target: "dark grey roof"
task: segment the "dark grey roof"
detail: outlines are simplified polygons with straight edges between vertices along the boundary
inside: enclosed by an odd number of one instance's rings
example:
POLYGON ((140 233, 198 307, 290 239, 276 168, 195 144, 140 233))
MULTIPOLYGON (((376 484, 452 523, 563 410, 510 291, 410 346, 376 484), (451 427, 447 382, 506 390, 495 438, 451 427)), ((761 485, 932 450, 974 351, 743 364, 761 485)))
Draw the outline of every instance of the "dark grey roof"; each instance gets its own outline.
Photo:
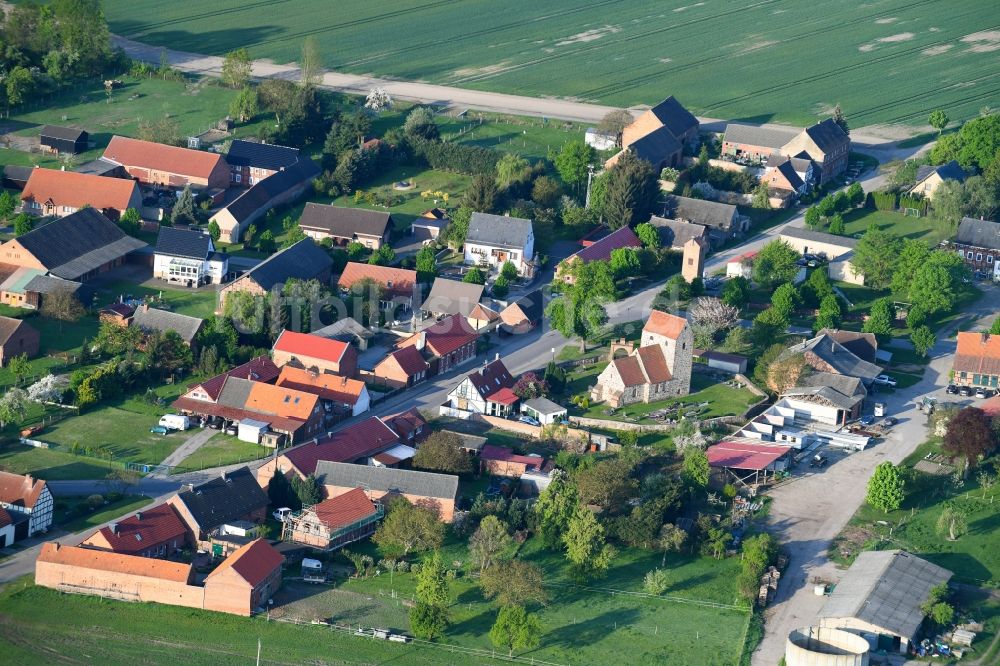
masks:
POLYGON ((517 306, 532 324, 536 324, 541 321, 544 311, 544 294, 542 289, 540 288, 519 298, 507 307, 517 306))
POLYGON ((11 181, 26 183, 30 176, 33 169, 33 167, 20 166, 14 165, 7 165, 4 167, 3 174, 4 178, 11 181))
POLYGON ((100 157, 96 159, 85 163, 73 169, 74 172, 95 175, 107 175, 120 170, 124 175, 124 170, 122 166, 110 160, 100 157))
POLYGON ((697 118, 692 114, 672 95, 650 109, 650 110, 665 127, 671 132, 674 137, 679 137, 691 129, 699 126, 697 118))
POLYGON ((682 144, 667 127, 663 126, 639 138, 627 146, 638 158, 649 162, 655 167, 683 149, 682 144))
POLYGON ((717 202, 671 195, 666 198, 666 217, 673 219, 696 223, 716 229, 729 231, 737 214, 737 206, 717 202))
POLYGON ((826 402, 840 409, 849 410, 853 408, 859 401, 863 399, 861 396, 848 396, 835 389, 828 386, 800 386, 787 389, 782 395, 797 398, 809 402, 826 402))
POLYGON ((862 552, 845 573, 818 614, 819 618, 854 618, 881 628, 894 635, 909 639, 914 637, 924 617, 920 607, 928 598, 931 588, 949 580, 953 574, 948 570, 901 550, 862 552))
POLYGON ((991 221, 965 217, 961 220, 955 240, 956 243, 977 247, 993 249, 1000 249, 1000 223, 991 221))
POLYGON ((198 229, 189 229, 161 226, 158 234, 155 252, 159 254, 204 260, 212 253, 213 244, 209 234, 198 229))
POLYGON ((478 212, 474 212, 471 217, 468 231, 466 235, 466 242, 511 249, 523 250, 532 232, 532 221, 527 219, 495 215, 478 212))
POLYGON ((27 329, 34 329, 28 323, 21 319, 4 316, 0 316, 0 342, 5 343, 17 330, 23 326, 27 329))
POLYGON ((270 207, 276 198, 306 181, 319 175, 320 169, 313 161, 306 158, 302 158, 293 165, 273 174, 259 181, 241 194, 225 208, 238 223, 242 223, 263 208, 270 207))
POLYGON ((329 255, 310 238, 306 238, 289 247, 278 252, 251 269, 244 276, 252 279, 266 291, 270 291, 275 286, 283 283, 291 278, 306 280, 313 279, 323 272, 330 269, 333 262, 329 255))
POLYGON ((855 249, 859 240, 850 237, 831 234, 802 227, 795 227, 787 226, 782 229, 780 236, 830 244, 851 249, 855 249))
POLYGON ((178 493, 178 498, 182 501, 202 531, 208 531, 266 507, 269 499, 248 467, 244 467, 224 474, 189 490, 178 493))
POLYGON ((258 168, 276 171, 292 166, 299 160, 299 150, 295 148, 237 139, 232 141, 226 157, 227 163, 232 166, 258 168))
POLYGON ((204 323, 202 319, 155 308, 145 308, 141 307, 133 313, 132 324, 148 332, 158 331, 163 332, 170 330, 177 332, 184 341, 190 344, 204 323))
POLYGON ((804 375, 799 379, 798 386, 814 387, 818 387, 822 386, 829 387, 846 396, 853 397, 866 395, 867 391, 859 378, 820 371, 815 371, 804 375))
POLYGON ((69 280, 74 280, 145 245, 142 241, 126 235, 123 231, 100 212, 92 208, 85 208, 35 229, 19 237, 18 242, 29 252, 53 275, 69 280))
POLYGON ((469 316, 482 297, 484 286, 479 284, 469 283, 440 278, 435 279, 427 298, 421 306, 421 310, 436 314, 460 314, 465 317, 469 316))
POLYGON ((458 486, 458 476, 400 469, 334 462, 321 460, 317 462, 315 475, 323 485, 343 487, 357 487, 384 492, 397 492, 402 494, 452 500, 456 497, 458 486))
POLYGON ((23 286, 24 291, 43 294, 49 294, 65 290, 75 293, 79 291, 82 286, 79 282, 67 280, 52 276, 46 275, 36 275, 23 286))
POLYGON ((829 154, 844 144, 850 142, 849 136, 833 119, 829 118, 804 129, 804 131, 824 154, 829 154))
POLYGON ((722 141, 727 142, 779 149, 801 132, 793 128, 775 127, 767 127, 738 123, 731 123, 727 125, 722 141))
POLYGON ((376 238, 384 237, 392 220, 390 213, 382 211, 376 211, 364 209, 339 207, 308 202, 305 207, 299 221, 300 228, 320 230, 335 236, 345 238, 353 238, 355 234, 376 238))
POLYGON ((650 223, 658 229, 662 246, 680 249, 690 240, 706 237, 707 229, 704 225, 654 216, 650 219, 650 223))
POLYGON ((566 408, 544 397, 537 397, 525 402, 524 406, 529 407, 541 414, 550 415, 556 414, 562 412, 567 412, 566 408))
POLYGON ((835 373, 859 378, 867 384, 869 383, 882 372, 882 368, 858 357, 827 334, 820 334, 809 340, 791 347, 782 356, 799 353, 811 352, 832 368, 835 373))
POLYGON ((796 157, 791 157, 778 153, 772 153, 767 157, 766 167, 777 167, 787 162, 791 164, 794 170, 798 173, 804 173, 808 171, 812 163, 811 159, 796 157))
POLYGON ((350 342, 357 338, 368 339, 374 337, 375 333, 364 326, 351 317, 346 317, 329 325, 316 330, 311 331, 311 334, 330 339, 337 339, 346 342, 350 342))
POLYGON ((915 182, 918 184, 936 172, 943 180, 949 180, 964 181, 967 176, 965 172, 955 159, 942 165, 923 165, 918 167, 915 182))
POLYGON ((244 409, 250 394, 255 384, 255 381, 235 376, 228 376, 225 381, 217 399, 217 403, 223 406, 238 409, 244 409))
POLYGON ((791 187, 795 191, 797 191, 805 184, 799 176, 790 160, 786 160, 775 167, 774 168, 785 177, 791 187))
POLYGON ((39 133, 41 138, 49 137, 63 140, 74 141, 85 139, 90 135, 85 130, 74 128, 49 125, 44 125, 39 133))

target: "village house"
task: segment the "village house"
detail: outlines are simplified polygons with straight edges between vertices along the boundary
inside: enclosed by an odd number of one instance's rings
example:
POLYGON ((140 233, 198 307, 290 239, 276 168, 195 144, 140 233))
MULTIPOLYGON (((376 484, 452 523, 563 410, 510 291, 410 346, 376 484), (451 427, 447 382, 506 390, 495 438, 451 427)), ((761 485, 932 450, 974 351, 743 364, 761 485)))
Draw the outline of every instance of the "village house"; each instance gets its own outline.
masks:
POLYGON ((545 305, 543 289, 539 288, 519 298, 505 307, 500 313, 501 332, 507 334, 524 334, 534 329, 542 323, 545 305))
POLYGON ((371 536, 375 533, 378 521, 385 514, 381 504, 371 501, 364 488, 358 487, 341 494, 334 496, 292 514, 283 521, 281 539, 305 545, 327 552, 338 549, 349 544, 371 536))
POLYGON ((785 390, 780 397, 784 405, 795 410, 795 417, 834 426, 841 426, 860 417, 868 391, 860 378, 819 371, 804 373, 799 379, 796 386, 785 390))
POLYGON ((952 247, 972 270, 979 271, 1000 280, 1000 222, 964 217, 960 222, 955 238, 951 243, 952 247))
POLYGON ((426 380, 430 369, 430 365, 416 346, 406 346, 394 350, 390 352, 374 366, 371 373, 378 383, 390 388, 404 388, 412 386, 426 380))
POLYGON ((189 541, 187 525, 182 521, 174 508, 168 502, 151 508, 141 510, 130 516, 112 523, 98 530, 86 538, 81 545, 122 554, 146 557, 166 557, 174 554, 183 549, 189 541))
POLYGON ((622 131, 622 151, 611 158, 605 163, 605 168, 611 168, 618 161, 625 150, 630 150, 638 157, 651 163, 657 172, 664 167, 681 167, 685 147, 694 144, 698 138, 699 124, 697 118, 692 114, 674 97, 670 96, 638 117, 622 131))
POLYGON ((203 319, 156 308, 150 308, 145 302, 135 310, 132 316, 130 325, 140 329, 147 334, 175 331, 188 346, 193 346, 198 335, 204 324, 203 319))
POLYGON ((18 356, 25 355, 30 359, 38 355, 40 346, 40 333, 23 319, 0 316, 0 367, 5 367, 11 359, 18 356))
POLYGON ((860 379, 866 388, 872 385, 876 377, 882 373, 881 367, 860 358, 837 341, 833 335, 821 332, 813 338, 788 348, 779 358, 785 359, 791 356, 802 354, 807 365, 818 371, 836 374, 860 379))
POLYGON ((962 183, 966 178, 967 174, 955 159, 942 165, 922 165, 917 168, 914 185, 907 193, 911 195, 921 196, 929 201, 933 200, 934 195, 941 184, 947 181, 962 183))
POLYGON ((660 237, 661 247, 668 248, 680 252, 688 241, 694 239, 708 241, 708 228, 704 225, 681 220, 670 219, 653 215, 648 222, 656 227, 660 237))
POLYGON ((595 261, 609 261, 613 250, 626 248, 637 249, 642 248, 642 243, 630 227, 624 226, 587 245, 561 262, 557 267, 556 273, 559 279, 571 284, 575 282, 575 278, 571 274, 573 263, 578 262, 587 263, 595 261))
POLYGON ((259 523, 265 519, 269 501, 266 494, 257 483, 253 474, 247 466, 236 470, 222 473, 218 476, 197 486, 190 485, 168 499, 167 503, 174 509, 190 531, 194 542, 198 548, 211 551, 222 550, 213 548, 214 539, 222 532, 225 525, 239 521, 259 523))
POLYGON ((471 311, 466 318, 470 326, 477 331, 486 332, 495 328, 501 320, 500 313, 479 302, 471 311))
MULTIPOLYGON (((708 239, 715 248, 734 238, 738 238, 749 229, 749 218, 740 215, 736 206, 707 200, 670 195, 665 199, 663 218, 705 226, 707 230, 708 239)), ((698 234, 687 234, 689 238, 685 242, 698 234)))
POLYGON ((39 143, 43 151, 55 154, 64 154, 75 155, 88 151, 90 135, 87 131, 77 128, 47 125, 41 128, 39 135, 39 143))
POLYGON ((272 358, 279 367, 289 365, 293 367, 307 369, 317 373, 328 373, 353 378, 357 373, 357 353, 352 346, 339 340, 321 337, 316 335, 283 330, 275 341, 272 350, 272 358))
POLYGON ((245 231, 275 207, 296 201, 311 189, 312 183, 321 172, 320 168, 311 160, 303 157, 293 164, 254 183, 213 215, 210 220, 216 222, 219 226, 221 234, 220 239, 232 243, 240 242, 245 231))
POLYGON ((349 416, 357 416, 367 411, 370 407, 370 395, 364 382, 344 376, 317 372, 286 365, 282 368, 276 383, 279 386, 317 395, 328 413, 332 413, 338 418, 345 418, 349 416))
POLYGON ((384 421, 378 417, 372 416, 328 435, 285 450, 259 467, 257 471, 257 481, 262 487, 267 488, 273 475, 279 470, 285 476, 295 475, 302 479, 316 473, 317 463, 323 461, 367 464, 370 457, 394 447, 401 443, 398 434, 384 421))
POLYGON ((256 611, 266 606, 271 597, 280 587, 283 556, 262 538, 247 543, 224 560, 207 576, 202 584, 195 583, 195 572, 191 564, 161 560, 51 542, 43 544, 35 569, 35 584, 64 592, 89 594, 104 598, 134 602, 154 602, 169 605, 222 612, 249 617, 256 611))
POLYGON ((420 306, 420 310, 427 316, 443 316, 459 314, 468 319, 480 303, 485 287, 479 284, 462 282, 438 277, 434 281, 427 297, 420 306))
POLYGON ((21 195, 22 211, 31 215, 65 217, 87 206, 97 210, 113 221, 117 221, 128 208, 139 210, 142 206, 142 198, 137 183, 130 179, 113 178, 52 169, 34 168, 31 173, 21 195))
POLYGON ((325 285, 330 281, 333 262, 328 253, 319 247, 312 239, 306 238, 272 255, 220 290, 220 300, 219 313, 225 312, 225 301, 230 294, 237 292, 247 293, 254 296, 264 296, 275 289, 280 290, 288 280, 295 279, 304 281, 316 280, 325 285))
POLYGON ((226 161, 230 169, 230 181, 233 185, 248 188, 279 172, 292 167, 302 159, 298 149, 279 145, 241 139, 234 139, 231 143, 226 155, 226 161))
POLYGON ((388 501, 388 496, 401 496, 413 504, 434 509, 444 523, 453 521, 458 491, 458 477, 453 475, 391 468, 348 464, 337 462, 323 461, 316 466, 316 476, 328 498, 336 498, 363 488, 370 500, 383 503, 388 501))
POLYGON ((442 414, 462 418, 469 418, 476 414, 503 417, 507 417, 514 413, 514 408, 520 398, 512 391, 516 381, 497 355, 497 359, 484 364, 482 368, 468 374, 465 379, 449 393, 446 404, 441 407, 442 414))
POLYGON ((545 469, 546 463, 545 459, 539 455, 523 455, 515 454, 511 448, 486 444, 480 451, 479 457, 482 472, 497 476, 512 478, 519 478, 530 472, 541 472, 545 469))
POLYGON ((870 363, 876 363, 878 359, 878 343, 876 334, 838 329, 825 328, 818 331, 817 335, 824 334, 829 336, 859 358, 870 363))
POLYGON ((721 152, 723 156, 740 162, 752 165, 764 165, 772 155, 784 157, 781 147, 790 142, 800 131, 789 127, 751 125, 740 123, 729 123, 726 127, 722 140, 721 152))
POLYGON ((96 209, 85 208, 76 212, 34 229, 0 245, 0 263, 12 266, 11 272, 17 268, 31 268, 65 280, 84 282, 124 263, 127 255, 147 245, 140 240, 127 235, 114 223, 96 209))
POLYGON ((597 383, 591 391, 591 399, 595 402, 606 402, 613 407, 619 407, 638 402, 648 403, 674 396, 685 395, 689 392, 693 359, 693 335, 686 319, 654 309, 645 323, 641 336, 640 347, 627 356, 613 359, 598 377, 597 383))
MULTIPOLYGON (((731 123, 727 126, 723 139, 721 151, 724 157, 738 162, 764 166, 772 155, 811 160, 815 165, 815 177, 822 186, 844 172, 847 168, 850 150, 850 137, 831 119, 826 119, 800 131, 789 128, 756 126, 736 123, 731 123)), ((796 174, 802 173, 799 168, 793 165, 796 174)))
POLYGON ((188 287, 196 287, 206 284, 220 284, 224 282, 229 272, 227 254, 217 251, 211 236, 206 232, 196 229, 188 229, 160 226, 154 253, 153 277, 182 284, 188 287))
POLYGON ((814 254, 828 259, 827 270, 830 279, 860 285, 864 285, 864 274, 856 270, 852 262, 858 240, 847 236, 836 235, 807 228, 786 226, 782 230, 779 238, 801 254, 814 254))
POLYGON ((519 275, 529 277, 534 273, 534 237, 532 220, 474 212, 469 223, 469 227, 464 244, 464 263, 468 265, 481 266, 498 271, 508 260, 516 267, 519 275))
POLYGON ((427 421, 416 408, 411 408, 402 412, 390 415, 384 418, 385 422, 397 435, 402 443, 411 446, 415 446, 427 438, 431 432, 427 421))
POLYGON ((443 319, 398 343, 397 348, 412 346, 419 350, 429 364, 428 376, 432 376, 450 371, 456 367, 473 359, 476 354, 476 347, 479 337, 479 332, 473 329, 461 315, 455 314, 443 319))
MULTIPOLYGON (((783 197, 806 194, 810 188, 809 182, 803 179, 792 162, 792 158, 781 158, 773 155, 768 158, 768 164, 761 178, 761 182, 766 184, 771 192, 783 197)), ((800 159, 799 162, 804 162, 811 165, 809 161, 800 159)), ((809 171, 813 170, 810 165, 809 171)))
POLYGON ((228 378, 233 377, 244 380, 268 383, 273 383, 280 376, 280 370, 268 356, 259 356, 226 372, 222 373, 202 382, 190 385, 186 394, 196 399, 203 400, 217 400, 228 378))
POLYGON ((128 174, 144 185, 164 186, 181 189, 189 185, 193 190, 218 189, 225 190, 230 184, 229 168, 224 158, 217 153, 171 146, 117 135, 112 138, 103 154, 104 159, 124 167, 128 174))
POLYGON ((387 312, 387 317, 396 315, 397 310, 407 314, 415 306, 415 298, 419 291, 416 271, 407 269, 353 262, 347 262, 337 282, 337 286, 343 294, 355 298, 371 298, 377 295, 351 291, 356 283, 370 280, 380 287, 378 296, 380 309, 387 312))
POLYGON ((369 249, 376 250, 389 242, 390 233, 394 224, 391 214, 384 211, 376 211, 364 209, 339 207, 308 202, 305 207, 299 220, 299 226, 305 234, 318 241, 329 238, 338 246, 345 246, 352 242, 359 242, 369 249))
POLYGON ((0 506, 10 514, 15 528, 15 540, 22 540, 48 531, 53 521, 54 502, 52 494, 44 480, 36 479, 31 474, 21 475, 0 471, 0 506), (19 520, 22 516, 27 517, 25 521, 19 520))
POLYGON ((925 616, 923 606, 929 597, 932 587, 948 583, 952 575, 950 571, 902 550, 862 552, 844 574, 818 613, 818 626, 822 629, 841 629, 863 637, 868 643, 888 652, 907 654, 919 635, 925 616))
POLYGON ((1000 335, 991 335, 986 332, 963 331, 958 333, 956 351, 953 363, 952 380, 954 384, 962 386, 1000 388, 1000 335))

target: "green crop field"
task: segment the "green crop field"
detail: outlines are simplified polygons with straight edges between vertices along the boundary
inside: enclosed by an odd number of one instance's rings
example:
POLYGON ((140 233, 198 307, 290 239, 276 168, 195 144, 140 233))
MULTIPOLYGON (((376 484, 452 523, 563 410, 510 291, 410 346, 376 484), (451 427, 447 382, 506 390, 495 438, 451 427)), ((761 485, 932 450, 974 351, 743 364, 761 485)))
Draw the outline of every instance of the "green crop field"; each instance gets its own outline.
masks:
POLYGON ((840 102, 855 127, 884 122, 924 123, 929 109, 944 107, 954 120, 973 117, 982 106, 996 102, 1000 86, 1000 19, 990 1, 880 0, 864 3, 761 0, 737 3, 672 1, 659 3, 569 0, 488 2, 484 0, 400 0, 393 2, 290 0, 275 2, 220 0, 216 2, 137 0, 129 3, 104 2, 112 31, 140 41, 187 51, 219 54, 246 45, 253 56, 281 62, 297 61, 305 36, 316 37, 329 69, 536 96, 556 96, 623 106, 654 103, 672 93, 698 113, 712 117, 808 123, 840 102))

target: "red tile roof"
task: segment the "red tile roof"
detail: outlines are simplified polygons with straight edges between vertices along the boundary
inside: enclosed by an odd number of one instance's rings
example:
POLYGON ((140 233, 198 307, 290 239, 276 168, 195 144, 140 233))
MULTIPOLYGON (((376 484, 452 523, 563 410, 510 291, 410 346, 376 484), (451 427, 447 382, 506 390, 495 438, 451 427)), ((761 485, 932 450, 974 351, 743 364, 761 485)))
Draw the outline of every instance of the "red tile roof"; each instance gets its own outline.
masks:
POLYGON ((379 418, 372 416, 366 420, 353 424, 342 430, 335 432, 326 439, 301 445, 288 450, 283 454, 303 475, 314 474, 318 460, 337 462, 351 462, 364 456, 379 452, 400 441, 397 434, 379 418))
POLYGON ((545 461, 542 457, 529 456, 514 454, 511 448, 491 445, 484 445, 480 452, 480 460, 489 460, 518 463, 526 465, 526 469, 533 470, 541 470, 544 465, 545 461))
POLYGON ((710 465, 717 467, 728 467, 737 469, 758 470, 764 469, 789 452, 791 447, 783 446, 776 446, 747 442, 725 440, 705 450, 710 465))
POLYGON ((479 303, 477 303, 468 315, 467 319, 471 319, 481 321, 493 322, 500 318, 500 314, 493 310, 479 303))
POLYGON ((460 314, 455 314, 441 320, 423 331, 414 335, 402 342, 401 346, 417 344, 420 337, 424 336, 426 348, 438 356, 444 356, 470 343, 474 343, 478 339, 479 335, 460 314))
POLYGON ((284 561, 284 557, 264 539, 257 539, 243 546, 228 557, 213 571, 206 578, 206 583, 224 571, 230 569, 234 571, 253 588, 267 579, 284 561))
POLYGON ((638 349, 636 353, 650 383, 657 383, 669 381, 673 378, 667 364, 662 347, 659 345, 649 345, 638 349))
POLYGON ((13 520, 10 514, 4 508, 0 507, 0 528, 5 527, 12 524, 13 520))
POLYGON ((31 475, 19 475, 0 471, 0 502, 27 508, 33 508, 46 486, 46 481, 38 479, 34 479, 31 475))
POLYGON ((637 386, 645 384, 647 380, 643 373, 639 362, 635 356, 629 356, 616 359, 612 361, 625 387, 637 386))
POLYGON ((353 262, 348 262, 340 276, 337 284, 340 289, 347 290, 357 281, 368 278, 373 280, 384 288, 390 295, 409 298, 413 295, 417 280, 416 271, 398 268, 353 262))
POLYGON ((275 342, 273 350, 335 362, 341 361, 349 345, 345 342, 310 334, 300 333, 284 329, 275 342))
POLYGON ((1000 395, 996 395, 981 403, 979 406, 982 411, 992 418, 1000 415, 1000 395))
POLYGON ((384 421, 388 426, 392 430, 402 438, 408 438, 410 433, 421 427, 428 426, 427 421, 416 408, 411 408, 405 411, 385 417, 384 421))
MULTIPOLYGON (((281 374, 279 369, 268 356, 259 356, 227 372, 223 373, 201 383, 200 387, 213 399, 217 399, 228 377, 232 377, 268 383, 273 381, 281 374)), ((200 385, 196 384, 188 387, 192 389, 200 385)))
POLYGON ((359 487, 340 495, 326 500, 312 507, 321 523, 329 529, 335 529, 347 526, 364 518, 370 517, 376 513, 376 508, 363 489, 359 487))
POLYGON ((131 179, 116 178, 51 169, 36 168, 32 170, 21 196, 22 201, 33 200, 41 204, 50 200, 56 205, 80 208, 88 204, 97 210, 110 209, 124 210, 128 208, 133 194, 137 192, 137 184, 131 179))
POLYGON ((191 576, 191 565, 187 564, 158 559, 115 553, 107 551, 64 545, 54 542, 43 543, 38 559, 39 563, 51 563, 128 575, 132 575, 184 583, 188 582, 191 576))
POLYGON ((187 532, 187 527, 170 504, 162 504, 151 508, 143 510, 129 517, 117 521, 115 532, 107 525, 84 541, 84 545, 99 545, 89 542, 99 533, 110 546, 112 551, 122 554, 136 555, 165 542, 177 540, 179 546, 187 532))
POLYGON ((663 336, 675 340, 679 337, 687 322, 684 318, 653 309, 643 329, 643 333, 649 332, 663 336))
POLYGON ((598 261, 606 261, 610 259, 611 252, 616 249, 625 248, 641 248, 642 244, 631 228, 625 226, 589 244, 568 258, 567 261, 578 259, 585 262, 598 261))
POLYGON ((994 375, 1000 375, 1000 335, 990 335, 984 332, 959 332, 957 339, 957 348, 953 367, 955 371, 977 374, 994 375))
POLYGON ((236 407, 231 407, 211 402, 182 397, 174 401, 171 406, 173 410, 200 415, 218 416, 229 421, 240 421, 244 419, 249 419, 267 422, 273 430, 294 435, 306 422, 300 419, 268 414, 236 407))
MULTIPOLYGON (((393 358, 399 366, 409 378, 421 372, 426 371, 429 367, 419 350, 412 346, 407 346, 393 351, 388 354, 386 358, 393 358)), ((379 363, 385 362, 385 359, 379 363)))
POLYGON ((325 373, 314 373, 308 370, 297 368, 290 366, 284 366, 276 383, 280 387, 284 387, 317 395, 322 399, 353 405, 358 402, 366 385, 361 381, 337 375, 325 373))
POLYGON ((254 382, 243 409, 256 412, 304 421, 308 421, 317 408, 319 396, 283 386, 278 386, 258 382, 254 382))
POLYGON ((487 397, 487 400, 494 403, 506 405, 511 405, 517 402, 519 398, 510 388, 504 387, 497 391, 487 397))
POLYGON ((168 173, 207 179, 222 160, 222 156, 216 153, 177 147, 120 136, 113 136, 103 155, 104 157, 124 166, 152 169, 168 173))

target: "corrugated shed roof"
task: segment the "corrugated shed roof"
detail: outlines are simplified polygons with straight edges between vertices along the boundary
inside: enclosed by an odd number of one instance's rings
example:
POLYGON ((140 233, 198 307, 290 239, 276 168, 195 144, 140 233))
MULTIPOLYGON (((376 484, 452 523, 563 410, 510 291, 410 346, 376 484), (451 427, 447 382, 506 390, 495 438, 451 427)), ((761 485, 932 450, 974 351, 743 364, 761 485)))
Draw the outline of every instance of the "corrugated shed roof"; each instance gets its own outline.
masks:
POLYGON ((320 461, 316 467, 316 475, 322 484, 327 486, 365 488, 382 492, 392 492, 430 498, 453 500, 457 494, 459 480, 457 476, 419 471, 362 465, 357 465, 328 461, 320 461))
POLYGON ((766 147, 778 150, 801 132, 793 128, 767 127, 738 123, 729 123, 726 128, 723 139, 724 142, 736 143, 759 147, 766 147))
POLYGON ((837 584, 818 615, 822 618, 855 618, 883 629, 892 634, 908 639, 914 637, 925 616, 919 607, 928 597, 932 587, 948 581, 952 577, 952 572, 902 550, 862 552, 837 584))
POLYGON ((132 319, 132 325, 136 326, 147 332, 165 332, 171 330, 177 332, 184 341, 190 344, 194 339, 204 323, 203 319, 155 308, 139 307, 134 313, 132 319))
POLYGON ((64 140, 73 141, 77 141, 81 139, 86 139, 88 135, 87 131, 77 128, 49 125, 44 125, 40 131, 40 137, 43 138, 49 137, 64 140))
POLYGON ((724 440, 708 448, 706 452, 710 466, 750 470, 760 470, 765 469, 790 451, 791 447, 783 446, 774 446, 756 443, 724 440))
POLYGON ((841 247, 846 251, 855 249, 859 240, 850 237, 837 235, 801 227, 796 227, 786 226, 782 230, 780 235, 786 237, 825 243, 841 247))
POLYGON ((733 221, 737 213, 737 207, 733 205, 698 199, 671 195, 666 198, 667 216, 671 218, 699 224, 721 230, 727 231, 732 227, 733 221))

